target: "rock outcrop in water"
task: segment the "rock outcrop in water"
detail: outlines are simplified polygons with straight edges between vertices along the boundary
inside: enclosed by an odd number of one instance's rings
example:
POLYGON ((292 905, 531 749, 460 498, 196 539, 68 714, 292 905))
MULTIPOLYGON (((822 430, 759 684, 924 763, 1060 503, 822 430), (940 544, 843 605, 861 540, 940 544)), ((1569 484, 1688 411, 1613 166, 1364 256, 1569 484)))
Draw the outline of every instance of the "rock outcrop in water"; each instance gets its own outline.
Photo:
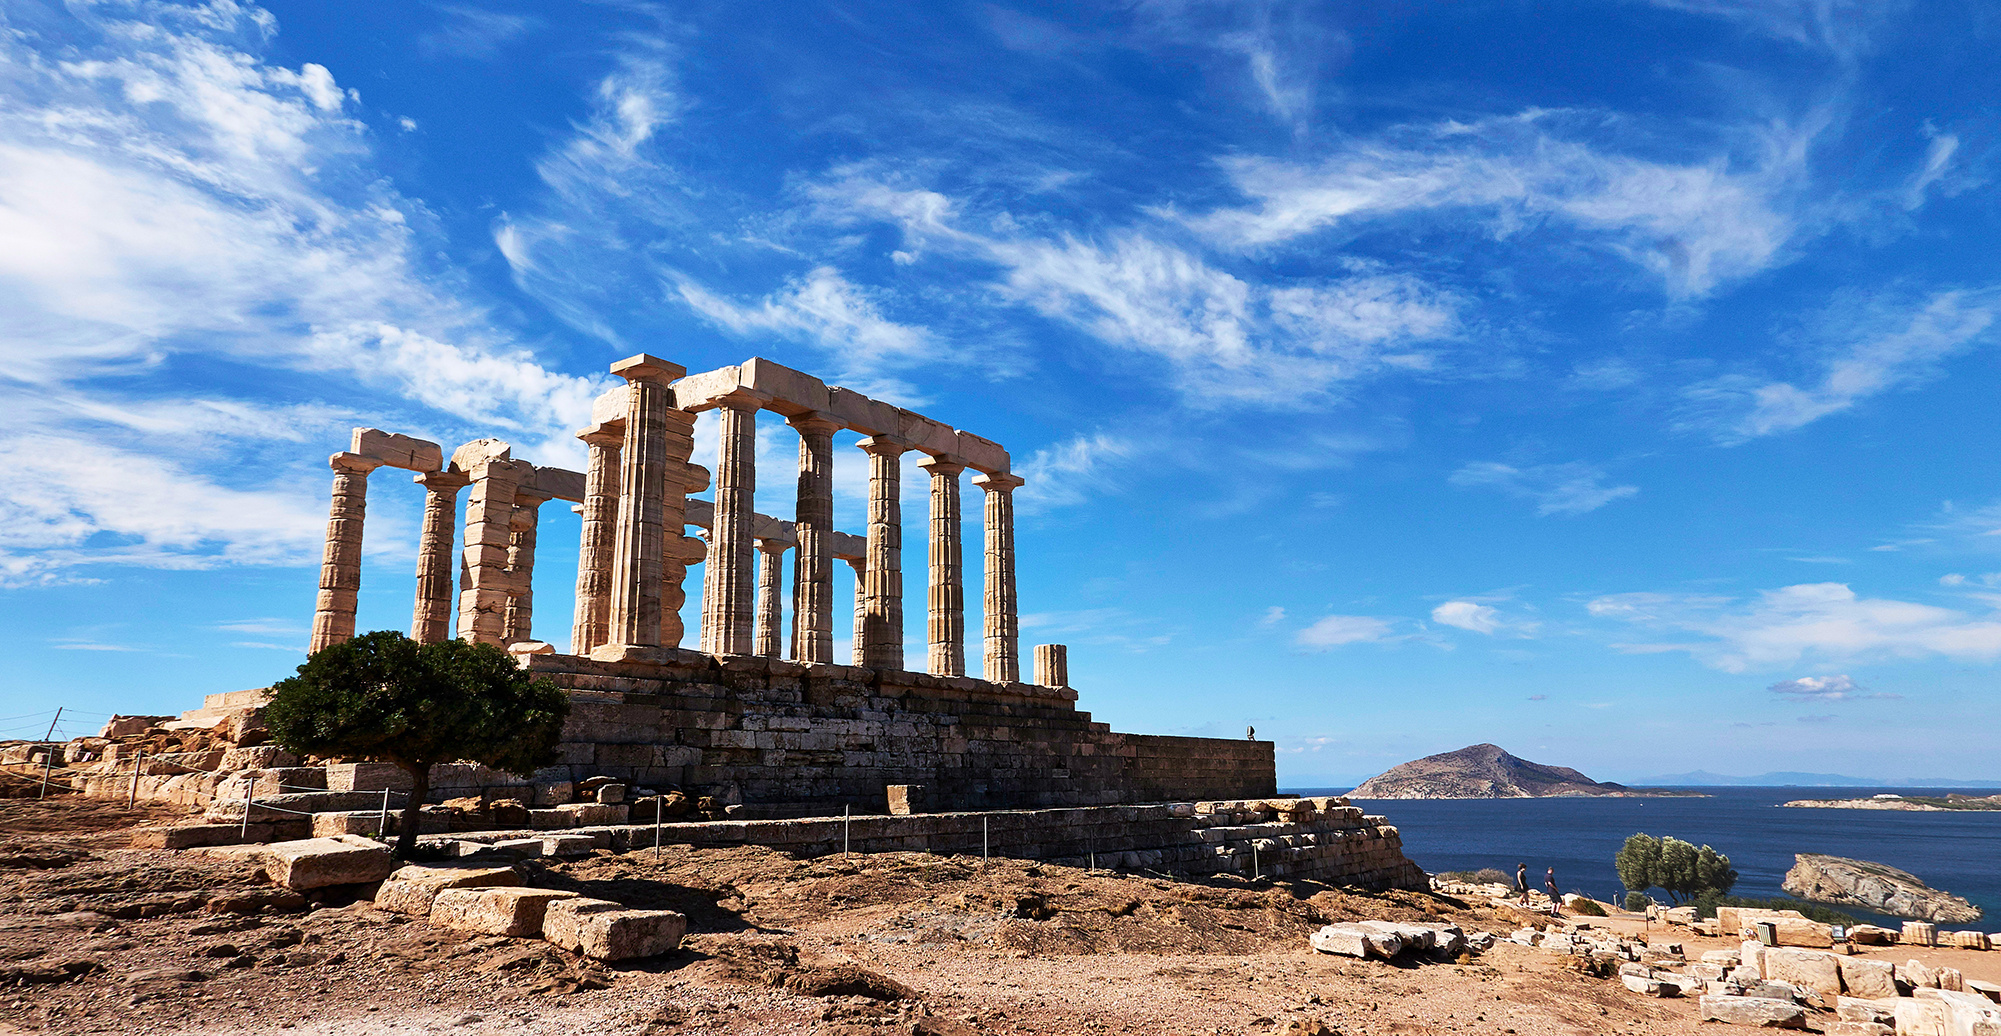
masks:
POLYGON ((1594 781, 1574 769, 1544 765, 1521 759, 1492 744, 1481 744, 1404 763, 1361 784, 1349 796, 1362 799, 1514 798, 1537 797, 1631 795, 1635 792, 1620 784, 1594 781))
POLYGON ((1794 867, 1788 872, 1781 886, 1785 891, 1810 901, 1854 906, 1894 916, 1948 923, 1968 923, 1982 918, 1982 910, 1965 899, 1927 886, 1924 882, 1908 872, 1882 864, 1819 854, 1796 854, 1794 867))

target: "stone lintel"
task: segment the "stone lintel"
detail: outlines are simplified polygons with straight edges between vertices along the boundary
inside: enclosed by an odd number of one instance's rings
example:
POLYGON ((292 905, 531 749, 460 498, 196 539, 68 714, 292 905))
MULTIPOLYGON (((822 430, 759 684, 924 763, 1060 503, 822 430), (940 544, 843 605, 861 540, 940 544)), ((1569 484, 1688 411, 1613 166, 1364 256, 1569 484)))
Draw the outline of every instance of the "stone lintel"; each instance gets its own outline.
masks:
POLYGON ((488 460, 511 460, 511 446, 504 441, 496 438, 481 438, 462 445, 451 454, 450 467, 454 470, 469 473, 488 460))
POLYGON ((566 469, 535 467, 531 486, 523 486, 525 490, 543 497, 581 503, 586 497, 586 476, 582 473, 566 469))
POLYGON ((432 490, 453 492, 470 484, 471 477, 462 471, 448 469, 418 473, 413 478, 413 482, 432 490))
POLYGON ((444 459, 441 447, 437 443, 371 428, 355 428, 352 432, 350 451, 379 460, 383 465, 421 472, 442 468, 444 459))
POLYGON ((329 465, 334 471, 365 475, 385 464, 380 459, 353 452, 339 452, 329 456, 329 465))

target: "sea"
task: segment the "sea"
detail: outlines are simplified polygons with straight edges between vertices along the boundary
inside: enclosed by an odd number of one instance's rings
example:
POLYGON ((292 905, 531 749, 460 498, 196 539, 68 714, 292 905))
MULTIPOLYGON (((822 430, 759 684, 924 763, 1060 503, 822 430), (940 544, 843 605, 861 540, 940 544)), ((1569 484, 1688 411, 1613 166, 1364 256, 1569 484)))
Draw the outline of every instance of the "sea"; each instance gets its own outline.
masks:
MULTIPOLYGON (((1782 807, 1783 802, 1804 799, 1867 798, 1884 792, 1940 796, 1953 792, 1987 796, 1993 789, 1788 787, 1711 787, 1672 789, 1696 793, 1685 797, 1354 800, 1372 814, 1382 814, 1400 830, 1406 855, 1428 872, 1471 871, 1490 866, 1512 875, 1518 863, 1527 863, 1533 885, 1540 889, 1547 869, 1554 866, 1560 889, 1618 903, 1624 896, 1613 858, 1628 836, 1641 832, 1709 845, 1728 856, 1740 877, 1731 894, 1759 899, 1787 896, 1779 886, 1798 853, 1820 853, 1882 863, 1911 872, 1932 887, 1961 896, 1981 907, 1988 917, 1974 924, 1945 926, 2001 931, 2001 811, 1890 811, 1782 807)), ((1897 928, 1901 921, 1843 905, 1836 908, 1862 921, 1897 928)), ((1285 789, 1303 795, 1340 795, 1343 789, 1285 789)))

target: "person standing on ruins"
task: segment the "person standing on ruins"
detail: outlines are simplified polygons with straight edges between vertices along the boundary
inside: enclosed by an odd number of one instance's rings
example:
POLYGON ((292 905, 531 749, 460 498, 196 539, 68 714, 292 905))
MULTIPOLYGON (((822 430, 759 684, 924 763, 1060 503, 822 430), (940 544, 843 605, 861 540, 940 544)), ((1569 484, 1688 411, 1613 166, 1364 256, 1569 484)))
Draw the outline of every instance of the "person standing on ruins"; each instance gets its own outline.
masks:
POLYGON ((1555 879, 1553 866, 1548 869, 1546 876, 1546 885, 1550 899, 1550 911, 1552 916, 1561 916, 1559 907, 1561 902, 1560 894, 1555 879))
POLYGON ((1519 862, 1516 878, 1516 888, 1521 906, 1525 908, 1529 905, 1529 886, 1527 885, 1526 868, 1525 862, 1519 862))

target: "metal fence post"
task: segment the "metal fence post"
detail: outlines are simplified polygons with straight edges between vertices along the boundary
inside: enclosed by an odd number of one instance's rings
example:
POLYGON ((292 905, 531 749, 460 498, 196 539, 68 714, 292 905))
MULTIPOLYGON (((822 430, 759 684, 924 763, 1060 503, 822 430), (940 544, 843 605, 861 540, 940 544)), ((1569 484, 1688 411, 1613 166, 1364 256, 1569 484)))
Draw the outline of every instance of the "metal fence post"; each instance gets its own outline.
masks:
POLYGON ((385 840, 389 795, 389 789, 385 787, 383 791, 383 795, 378 828, 378 840, 385 840))
POLYGON ((136 807, 136 794, 138 783, 141 773, 145 751, 141 747, 135 760, 128 798, 128 810, 136 807))
POLYGON ((989 818, 983 814, 982 821, 982 848, 983 866, 990 862, 989 818))
POLYGON ((1255 838, 1251 844, 1254 868, 1254 881, 1261 880, 1261 870, 1258 847, 1255 838))
POLYGON ((240 838, 247 839, 247 826, 250 820, 250 815, 254 800, 254 779, 246 777, 246 793, 243 816, 240 828, 240 838))
POLYGON ((657 865, 660 857, 662 825, 663 819, 665 794, 654 796, 655 805, 654 860, 657 865))
POLYGON ((849 857, 851 849, 850 827, 851 823, 851 805, 844 805, 843 840, 843 856, 844 860, 849 857))
POLYGON ((46 743, 45 768, 38 796, 38 800, 45 798, 49 783, 55 746, 52 740, 53 734, 63 711, 63 707, 58 707, 44 739, 46 743))

